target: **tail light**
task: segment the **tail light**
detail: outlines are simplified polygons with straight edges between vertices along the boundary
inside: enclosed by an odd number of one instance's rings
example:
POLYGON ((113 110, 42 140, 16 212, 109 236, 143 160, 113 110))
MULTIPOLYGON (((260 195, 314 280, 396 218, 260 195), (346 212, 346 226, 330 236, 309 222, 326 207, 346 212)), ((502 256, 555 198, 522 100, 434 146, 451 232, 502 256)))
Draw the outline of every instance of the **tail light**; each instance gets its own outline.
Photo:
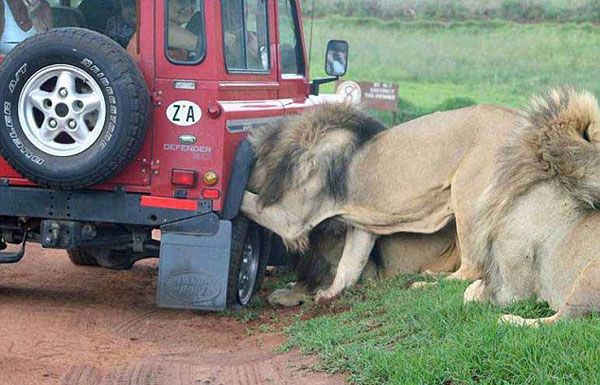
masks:
POLYGON ((172 172, 171 183, 174 185, 186 187, 194 187, 196 183, 197 175, 195 171, 189 170, 173 169, 172 172))

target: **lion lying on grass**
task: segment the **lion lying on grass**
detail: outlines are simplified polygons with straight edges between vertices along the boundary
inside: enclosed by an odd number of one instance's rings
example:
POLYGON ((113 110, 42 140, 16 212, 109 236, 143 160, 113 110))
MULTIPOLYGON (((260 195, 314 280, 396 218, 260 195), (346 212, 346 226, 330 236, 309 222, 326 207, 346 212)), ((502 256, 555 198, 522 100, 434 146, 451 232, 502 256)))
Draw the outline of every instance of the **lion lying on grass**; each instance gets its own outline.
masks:
POLYGON ((473 203, 490 182, 496 154, 519 116, 514 110, 493 106, 478 106, 429 115, 384 131, 380 123, 351 106, 330 104, 316 107, 279 125, 254 132, 249 136, 257 158, 242 204, 242 211, 251 219, 281 236, 291 249, 307 250, 310 231, 323 221, 330 219, 348 224, 342 255, 331 287, 317 292, 317 300, 327 301, 337 296, 346 288, 356 283, 367 263, 377 237, 399 233, 434 234, 455 220, 462 265, 452 278, 477 279, 481 275, 472 261, 471 247, 466 236, 473 231, 473 203))
MULTIPOLYGON (((441 230, 433 234, 400 233, 379 238, 361 275, 361 279, 374 279, 391 277, 403 273, 446 273, 456 271, 460 264, 460 257, 456 242, 456 227, 453 221, 441 230)), ((269 302, 274 305, 291 306, 296 306, 310 299, 318 290, 325 289, 331 285, 335 276, 344 245, 346 225, 335 221, 326 221, 311 232, 309 250, 303 253, 295 253, 292 265, 295 271, 297 283, 290 288, 275 290, 269 297, 269 302)))
POLYGON ((600 113, 596 99, 589 93, 563 89, 554 91, 533 100, 525 115, 525 119, 510 139, 497 165, 497 172, 493 183, 479 202, 480 211, 473 243, 485 276, 466 289, 464 301, 491 301, 501 307, 515 301, 534 297, 547 302, 556 314, 548 318, 526 319, 510 315, 502 317, 504 321, 524 325, 536 325, 540 323, 552 323, 564 318, 573 318, 600 311, 600 260, 598 256, 600 249, 600 213, 596 208, 600 200, 600 113))

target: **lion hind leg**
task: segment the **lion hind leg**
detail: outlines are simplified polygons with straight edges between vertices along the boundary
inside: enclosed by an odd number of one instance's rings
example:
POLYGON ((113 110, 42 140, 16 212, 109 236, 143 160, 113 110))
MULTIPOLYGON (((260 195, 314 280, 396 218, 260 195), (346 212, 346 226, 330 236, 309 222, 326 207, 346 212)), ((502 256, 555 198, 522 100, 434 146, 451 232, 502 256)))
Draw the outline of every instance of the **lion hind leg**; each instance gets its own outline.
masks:
MULTIPOLYGON (((441 279, 446 280, 474 281, 480 277, 480 275, 477 271, 469 269, 459 270, 453 273, 447 274, 449 273, 425 271, 424 274, 439 280, 441 279)), ((437 285, 439 282, 419 281, 411 284, 410 289, 417 289, 424 288, 437 285)))
POLYGON ((513 315, 505 315, 500 318, 499 322, 512 325, 536 327, 545 324, 553 324, 561 320, 578 318, 586 316, 594 312, 600 312, 600 283, 597 277, 600 275, 600 262, 595 261, 589 263, 580 273, 576 279, 568 295, 564 304, 557 313, 550 317, 527 319, 513 315))
POLYGON ((344 289, 357 283, 368 261, 372 249, 377 238, 376 235, 363 230, 352 227, 348 227, 343 252, 337 268, 335 277, 333 283, 328 289, 319 291, 315 297, 316 303, 324 303, 332 300, 341 294, 344 289))

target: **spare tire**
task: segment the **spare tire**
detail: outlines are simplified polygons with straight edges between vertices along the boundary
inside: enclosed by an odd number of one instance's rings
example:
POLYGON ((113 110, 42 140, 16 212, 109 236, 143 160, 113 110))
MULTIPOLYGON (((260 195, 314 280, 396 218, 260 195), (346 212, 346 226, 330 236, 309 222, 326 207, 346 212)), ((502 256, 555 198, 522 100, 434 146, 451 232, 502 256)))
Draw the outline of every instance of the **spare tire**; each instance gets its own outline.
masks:
POLYGON ((125 50, 108 37, 92 31, 78 28, 59 28, 36 35, 19 44, 5 59, 0 68, 0 99, 3 104, 3 117, 0 121, 0 153, 16 171, 38 185, 58 189, 78 189, 101 183, 114 176, 126 166, 138 152, 144 141, 149 120, 150 98, 140 69, 125 50))

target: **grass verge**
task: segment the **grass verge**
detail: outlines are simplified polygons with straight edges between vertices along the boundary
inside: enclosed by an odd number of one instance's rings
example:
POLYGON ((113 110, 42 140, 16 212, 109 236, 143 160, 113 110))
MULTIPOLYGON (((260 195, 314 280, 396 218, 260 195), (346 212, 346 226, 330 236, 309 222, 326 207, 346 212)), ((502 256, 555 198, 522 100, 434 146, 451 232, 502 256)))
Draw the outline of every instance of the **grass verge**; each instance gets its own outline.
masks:
MULTIPOLYGON (((350 292, 336 306, 350 310, 337 314, 325 314, 309 320, 296 322, 288 331, 290 338, 289 347, 299 347, 306 353, 317 354, 323 361, 323 370, 348 373, 350 381, 355 384, 431 384, 448 385, 471 384, 600 384, 600 317, 560 323, 552 327, 530 328, 517 328, 497 324, 498 315, 508 312, 528 317, 546 316, 552 312, 544 305, 530 300, 502 310, 490 305, 462 305, 462 295, 466 284, 446 281, 438 286, 415 291, 407 289, 412 277, 398 277, 393 279, 367 284, 350 292)), ((305 308, 304 313, 315 312, 314 308, 305 308)))

